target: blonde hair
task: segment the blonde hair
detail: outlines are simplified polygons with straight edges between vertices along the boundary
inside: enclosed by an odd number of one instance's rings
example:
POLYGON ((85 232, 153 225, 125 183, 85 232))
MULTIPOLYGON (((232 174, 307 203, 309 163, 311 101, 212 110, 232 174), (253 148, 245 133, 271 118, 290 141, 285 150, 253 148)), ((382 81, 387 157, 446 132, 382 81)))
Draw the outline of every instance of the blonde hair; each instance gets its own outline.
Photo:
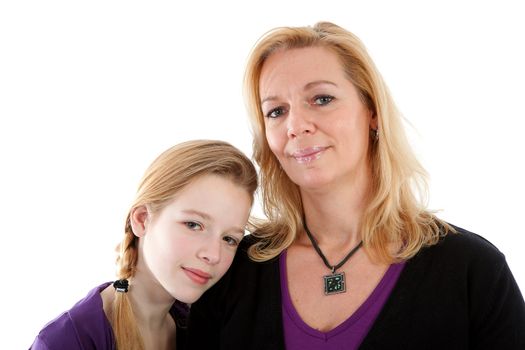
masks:
MULTIPOLYGON (((183 188, 198 177, 211 174, 225 177, 246 190, 252 198, 257 187, 257 175, 253 164, 241 151, 226 142, 210 140, 197 140, 181 143, 167 150, 155 159, 146 171, 139 185, 135 200, 126 218, 124 238, 117 248, 118 252, 117 265, 117 279, 132 279, 135 273, 138 259, 138 238, 133 234, 131 223, 131 214, 134 208, 147 205, 153 215, 158 212, 183 188)), ((110 319, 115 336, 118 349, 144 349, 142 338, 135 319, 127 293, 115 292, 112 315, 110 319)))
POLYGON ((372 171, 371 196, 362 221, 361 233, 365 249, 380 261, 388 263, 413 257, 423 246, 433 244, 451 228, 426 209, 427 184, 425 171, 416 158, 409 144, 403 128, 401 117, 381 76, 359 38, 337 25, 327 22, 320 22, 311 27, 280 27, 269 31, 257 42, 250 55, 245 74, 245 95, 254 136, 253 145, 253 156, 260 168, 261 193, 264 213, 270 221, 259 223, 258 228, 253 234, 260 239, 248 251, 254 261, 264 261, 272 258, 291 245, 303 228, 303 210, 299 188, 290 179, 280 166, 278 161, 271 151, 266 140, 263 114, 260 102, 259 82, 263 66, 267 58, 276 51, 311 47, 323 47, 336 54, 348 78, 355 86, 363 103, 378 119, 379 140, 371 136, 369 159, 372 171), (402 242, 402 249, 396 253, 389 252, 389 242, 402 242))

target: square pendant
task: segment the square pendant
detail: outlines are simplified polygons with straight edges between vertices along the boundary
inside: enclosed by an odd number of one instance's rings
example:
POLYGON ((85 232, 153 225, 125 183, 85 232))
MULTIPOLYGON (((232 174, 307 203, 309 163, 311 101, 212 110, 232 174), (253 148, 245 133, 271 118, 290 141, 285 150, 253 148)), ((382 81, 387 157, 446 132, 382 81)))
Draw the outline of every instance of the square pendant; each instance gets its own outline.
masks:
POLYGON ((336 273, 329 275, 324 276, 324 291, 325 295, 329 295, 333 294, 342 293, 346 291, 345 282, 345 276, 344 272, 340 272, 342 273, 336 273))

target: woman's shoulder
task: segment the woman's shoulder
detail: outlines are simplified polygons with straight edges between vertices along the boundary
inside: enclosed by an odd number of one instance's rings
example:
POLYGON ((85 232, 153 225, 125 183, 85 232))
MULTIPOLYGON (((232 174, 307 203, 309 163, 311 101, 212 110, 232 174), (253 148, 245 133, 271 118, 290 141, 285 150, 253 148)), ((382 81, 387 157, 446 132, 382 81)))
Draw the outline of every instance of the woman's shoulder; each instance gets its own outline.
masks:
MULTIPOLYGON (((228 300, 235 300, 233 296, 238 295, 247 294, 248 286, 254 287, 263 285, 271 281, 278 280, 278 257, 262 262, 252 260, 249 255, 249 248, 260 239, 250 234, 244 237, 239 246, 231 266, 226 273, 214 286, 204 293, 203 300, 210 296, 216 296, 220 298, 228 296, 228 300)), ((196 303, 200 303, 199 299, 196 303)))
POLYGON ((422 267, 431 265, 440 268, 426 270, 438 273, 448 272, 453 275, 462 276, 473 276, 487 274, 496 275, 500 274, 507 265, 504 254, 493 244, 488 240, 480 235, 457 226, 451 225, 455 232, 449 232, 441 238, 436 244, 422 248, 413 258, 408 261, 408 265, 416 265, 422 267))
POLYGON ((86 343, 95 344, 97 349, 112 349, 113 339, 111 328, 103 310, 102 301, 99 293, 111 283, 107 282, 91 290, 84 298, 80 300, 70 309, 64 312, 44 326, 44 328, 40 331, 31 348, 32 349, 83 349, 86 343))
POLYGON ((504 255, 497 247, 484 237, 460 227, 453 225, 449 225, 456 231, 454 232, 450 231, 440 239, 438 243, 433 246, 425 248, 422 251, 428 250, 432 251, 436 254, 458 258, 462 260, 469 260, 488 259, 492 261, 504 259, 504 255))
POLYGON ((256 261, 251 258, 249 250, 253 246, 263 241, 264 240, 256 235, 252 234, 248 234, 243 238, 238 247, 235 259, 234 264, 250 265, 254 268, 264 268, 264 266, 271 265, 275 264, 279 259, 279 255, 265 261, 256 261))
POLYGON ((253 245, 261 241, 262 239, 256 235, 252 233, 245 235, 240 244, 239 248, 243 248, 246 249, 253 245))

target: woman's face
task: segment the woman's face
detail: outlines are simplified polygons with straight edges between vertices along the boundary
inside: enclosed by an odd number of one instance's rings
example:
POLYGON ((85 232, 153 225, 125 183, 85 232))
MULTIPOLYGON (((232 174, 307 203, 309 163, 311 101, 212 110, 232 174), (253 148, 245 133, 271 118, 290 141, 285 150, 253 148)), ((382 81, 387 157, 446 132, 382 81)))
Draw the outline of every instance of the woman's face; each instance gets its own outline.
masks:
POLYGON ((183 302, 192 303, 221 278, 230 266, 239 243, 243 237, 251 206, 251 198, 245 189, 222 177, 213 175, 206 175, 195 180, 182 189, 171 202, 158 213, 152 216, 145 207, 138 207, 132 216, 144 223, 144 230, 139 236, 139 258, 138 273, 145 271, 151 280, 152 288, 162 287, 172 297, 183 302))
POLYGON ((314 189, 368 176, 368 152, 370 128, 375 128, 376 120, 362 102, 355 87, 347 78, 337 56, 326 48, 318 47, 282 50, 272 54, 264 63, 259 83, 261 106, 264 117, 266 138, 270 148, 291 180, 303 189, 314 189))

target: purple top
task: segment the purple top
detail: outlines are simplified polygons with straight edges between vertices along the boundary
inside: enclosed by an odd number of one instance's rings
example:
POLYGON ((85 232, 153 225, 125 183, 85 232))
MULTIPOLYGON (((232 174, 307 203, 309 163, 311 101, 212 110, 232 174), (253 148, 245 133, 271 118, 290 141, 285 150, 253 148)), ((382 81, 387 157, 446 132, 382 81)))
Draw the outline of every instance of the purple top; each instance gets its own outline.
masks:
MULTIPOLYGON (((75 350, 79 349, 84 350, 92 349, 103 350, 116 350, 114 335, 109 321, 104 313, 102 299, 99 293, 112 283, 107 282, 91 290, 86 297, 75 304, 70 310, 63 313, 55 319, 48 323, 39 333, 30 349, 35 350, 57 350, 62 349, 75 350)), ((177 325, 177 348, 179 349, 179 343, 184 335, 180 332, 180 328, 185 321, 188 310, 186 305, 176 301, 170 312, 176 321, 177 325)))
POLYGON ((393 264, 390 266, 374 290, 361 306, 347 319, 342 323, 333 329, 327 332, 322 332, 315 329, 306 324, 301 318, 297 312, 291 300, 288 287, 286 265, 286 251, 284 251, 280 257, 280 275, 281 283, 283 326, 286 349, 291 350, 299 349, 304 350, 320 349, 327 350, 347 349, 348 350, 357 349, 373 324, 396 283, 405 263, 393 264))

